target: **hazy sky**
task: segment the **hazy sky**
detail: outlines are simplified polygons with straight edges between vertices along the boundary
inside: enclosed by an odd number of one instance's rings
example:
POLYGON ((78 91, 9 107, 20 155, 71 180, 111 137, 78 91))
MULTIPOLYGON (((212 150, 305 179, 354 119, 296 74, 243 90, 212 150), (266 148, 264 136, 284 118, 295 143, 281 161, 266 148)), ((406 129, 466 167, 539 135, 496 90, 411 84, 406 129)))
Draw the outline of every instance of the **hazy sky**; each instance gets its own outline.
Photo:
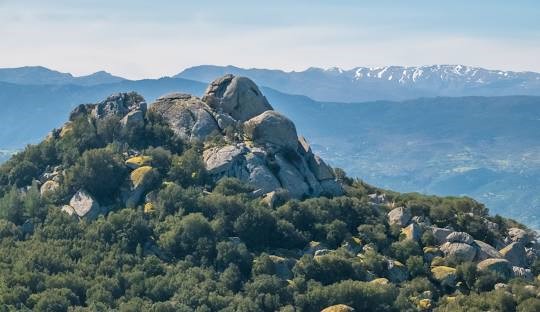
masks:
POLYGON ((27 65, 40 65, 80 75, 103 70, 130 78, 157 77, 174 74, 187 67, 203 64, 210 64, 302 70, 310 66, 351 68, 357 66, 450 64, 463 64, 498 69, 540 71, 540 1, 478 0, 375 1, 347 0, 318 1, 310 0, 236 1, 92 0, 0 0, 0 67, 15 67, 27 65))

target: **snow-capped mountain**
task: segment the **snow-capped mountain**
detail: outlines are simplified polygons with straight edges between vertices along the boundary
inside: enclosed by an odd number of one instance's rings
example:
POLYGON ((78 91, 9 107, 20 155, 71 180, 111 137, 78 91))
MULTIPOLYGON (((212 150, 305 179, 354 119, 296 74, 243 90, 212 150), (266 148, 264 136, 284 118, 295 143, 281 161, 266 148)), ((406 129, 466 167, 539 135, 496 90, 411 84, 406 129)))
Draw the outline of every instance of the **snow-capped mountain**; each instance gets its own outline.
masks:
POLYGON ((447 96, 476 96, 527 95, 540 95, 540 74, 533 72, 520 72, 496 70, 460 65, 441 65, 406 67, 401 66, 371 67, 359 67, 348 70, 335 67, 327 69, 312 68, 299 72, 286 72, 279 70, 255 69, 245 69, 232 66, 210 66, 204 65, 187 69, 174 77, 178 77, 207 82, 217 75, 228 73, 247 76, 261 84, 284 92, 307 95, 317 100, 351 102, 375 100, 401 100, 422 97, 447 96))

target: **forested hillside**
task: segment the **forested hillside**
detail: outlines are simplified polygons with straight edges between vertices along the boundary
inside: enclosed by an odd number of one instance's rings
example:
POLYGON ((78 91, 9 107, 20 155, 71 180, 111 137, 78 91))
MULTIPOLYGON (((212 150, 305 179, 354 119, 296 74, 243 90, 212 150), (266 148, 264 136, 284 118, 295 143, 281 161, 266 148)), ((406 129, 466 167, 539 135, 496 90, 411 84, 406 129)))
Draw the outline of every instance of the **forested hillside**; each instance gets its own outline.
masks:
POLYGON ((326 164, 297 132, 296 126, 283 114, 276 112, 254 83, 242 77, 225 76, 211 83, 202 98, 184 94, 172 94, 158 98, 150 108, 137 93, 119 93, 97 103, 77 106, 66 123, 37 145, 31 145, 0 166, 0 311, 321 311, 529 311, 540 310, 539 249, 534 232, 512 220, 490 214, 483 204, 469 198, 425 196, 414 193, 404 194, 377 188, 326 164))

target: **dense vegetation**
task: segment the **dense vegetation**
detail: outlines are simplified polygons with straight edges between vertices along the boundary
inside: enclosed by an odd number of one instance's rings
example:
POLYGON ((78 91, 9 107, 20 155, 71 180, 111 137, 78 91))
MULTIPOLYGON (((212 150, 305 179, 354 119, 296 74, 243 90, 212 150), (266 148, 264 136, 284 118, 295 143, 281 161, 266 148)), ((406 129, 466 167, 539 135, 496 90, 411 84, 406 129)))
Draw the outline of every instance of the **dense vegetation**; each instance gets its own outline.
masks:
MULTIPOLYGON (((509 281, 495 274, 479 272, 472 263, 450 263, 452 259, 429 259, 425 248, 433 244, 433 237, 426 233, 419 241, 402 239, 400 228, 387 224, 388 207, 370 204, 367 195, 380 191, 360 181, 349 179, 340 169, 336 172, 346 188, 347 195, 335 198, 314 198, 284 201, 274 207, 250 195, 250 188, 234 179, 211 180, 206 173, 201 158, 202 144, 189 144, 176 138, 160 118, 148 112, 145 127, 122 128, 115 118, 93 122, 85 118, 75 119, 63 135, 50 137, 39 145, 29 146, 0 167, 0 311, 258 311, 318 311, 333 304, 346 304, 360 311, 411 311, 435 309, 442 311, 539 311, 540 303, 536 296, 540 282, 517 279, 509 281), (124 164, 126 156, 134 148, 151 159, 153 168, 152 197, 147 203, 134 208, 125 208, 121 196, 123 184, 129 173, 124 164), (88 190, 100 203, 109 207, 110 212, 93 221, 81 220, 59 209, 80 188, 88 190), (438 283, 430 271, 430 260, 457 267, 458 288, 438 283), (36 179, 57 165, 65 170, 58 190, 41 196, 36 179), (394 279, 388 265, 390 258, 404 264, 406 275, 405 281, 389 283, 379 277, 394 279), (311 250, 318 244, 331 251, 314 257, 311 250), (497 282, 508 282, 506 289, 492 290, 497 282)), ((444 198, 386 192, 395 205, 408 206, 414 215, 428 217, 437 225, 454 227, 488 243, 500 239, 504 229, 517 224, 500 217, 489 217, 484 206, 468 198, 444 198), (489 229, 481 218, 486 218, 498 225, 499 232, 489 229)), ((540 274, 540 265, 536 265, 534 275, 540 274)))

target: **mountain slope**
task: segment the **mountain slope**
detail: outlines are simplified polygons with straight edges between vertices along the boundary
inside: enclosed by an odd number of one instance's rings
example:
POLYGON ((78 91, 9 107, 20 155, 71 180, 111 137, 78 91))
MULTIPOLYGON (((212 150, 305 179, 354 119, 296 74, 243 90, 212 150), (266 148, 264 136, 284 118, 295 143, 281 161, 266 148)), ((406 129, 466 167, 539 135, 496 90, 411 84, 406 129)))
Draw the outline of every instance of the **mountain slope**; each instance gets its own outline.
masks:
POLYGON ((303 94, 320 101, 357 102, 379 100, 400 100, 424 97, 451 96, 492 96, 515 95, 540 95, 540 74, 531 72, 518 72, 494 70, 458 65, 440 65, 411 67, 393 66, 373 68, 359 67, 348 70, 333 68, 326 70, 318 68, 312 68, 299 72, 286 72, 279 70, 255 69, 245 69, 232 66, 216 66, 204 65, 186 69, 174 77, 183 78, 207 82, 217 75, 228 73, 250 77, 262 85, 291 94, 303 94))
POLYGON ((147 103, 138 93, 118 93, 96 103, 79 105, 70 112, 68 121, 39 144, 30 146, 0 166, 0 304, 4 310, 67 311, 377 311, 476 310, 527 311, 540 305, 535 295, 540 287, 537 277, 540 272, 540 249, 535 232, 512 220, 491 216, 485 206, 469 198, 427 196, 386 191, 348 177, 342 170, 334 170, 314 154, 306 140, 299 136, 293 121, 273 109, 259 88, 246 77, 224 76, 212 82, 201 98, 176 92, 159 98, 147 110, 147 103))

